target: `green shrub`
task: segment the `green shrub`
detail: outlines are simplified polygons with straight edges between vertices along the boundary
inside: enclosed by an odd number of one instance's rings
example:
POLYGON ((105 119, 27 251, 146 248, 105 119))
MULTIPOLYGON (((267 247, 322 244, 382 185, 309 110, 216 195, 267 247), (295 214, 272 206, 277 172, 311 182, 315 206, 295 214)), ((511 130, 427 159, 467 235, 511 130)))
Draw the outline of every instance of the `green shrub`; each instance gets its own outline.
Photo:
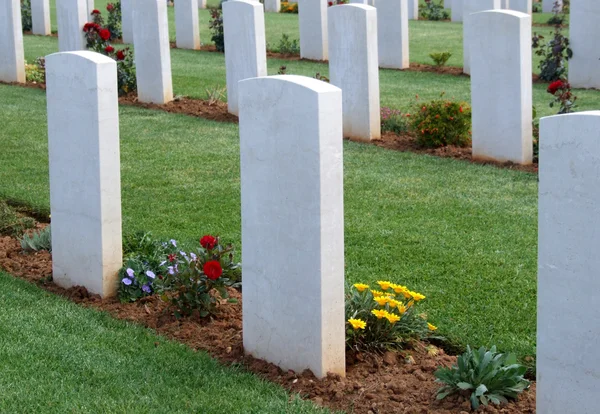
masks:
POLYGON ((470 145, 471 139, 470 129, 471 125, 471 107, 465 102, 457 102, 441 98, 424 104, 419 104, 415 107, 414 114, 410 115, 411 121, 411 126, 417 138, 419 145, 429 148, 435 148, 449 145, 462 146, 470 145))
POLYGON ((31 4, 31 0, 21 0, 21 10, 22 30, 25 31, 31 31, 32 29, 32 25, 31 4))
POLYGON ((449 19, 450 16, 448 12, 446 11, 441 3, 437 3, 433 0, 425 0, 425 7, 421 9, 420 15, 423 19, 428 20, 436 21, 445 20, 449 19))
POLYGON ((436 52, 429 54, 430 58, 434 61, 435 66, 439 67, 443 67, 447 62, 452 55, 451 53, 446 51, 447 52, 436 52))
POLYGON ((384 351, 388 349, 401 348, 407 341, 428 337, 438 328, 427 322, 426 315, 417 313, 418 303, 426 298, 423 294, 411 291, 404 286, 398 285, 385 281, 379 281, 377 288, 382 290, 371 290, 369 285, 358 283, 347 289, 345 302, 347 325, 346 341, 348 348, 358 351, 384 351))
POLYGON ((32 218, 19 215, 15 209, 10 206, 4 201, 0 200, 0 235, 6 235, 14 237, 21 237, 24 233, 27 230, 35 227, 35 222, 32 218))
POLYGON ((34 63, 28 64, 26 60, 25 62, 26 82, 36 83, 40 83, 41 84, 45 83, 45 57, 38 57, 34 63))
POLYGON ((211 39, 215 45, 217 51, 221 52, 225 52, 224 37, 223 19, 221 5, 217 8, 210 8, 210 14, 209 27, 211 31, 211 39))
POLYGON ((51 236, 51 227, 47 225, 44 229, 36 231, 30 234, 25 234, 20 241, 21 247, 24 251, 29 252, 35 252, 45 250, 50 252, 52 251, 51 236))
POLYGON ((527 368, 518 364, 515 354, 506 355, 497 353, 495 345, 488 351, 483 346, 475 353, 467 345, 467 351, 457 358, 457 364, 451 368, 440 368, 435 372, 436 382, 445 384, 437 392, 437 400, 442 399, 451 394, 466 392, 471 392, 470 401, 473 409, 477 409, 481 403, 486 405, 490 402, 497 405, 507 402, 507 398, 515 399, 517 395, 529 387, 530 383, 524 377, 527 368))
POLYGON ((114 3, 108 3, 106 7, 108 12, 108 16, 107 20, 106 27, 111 33, 111 39, 118 39, 122 38, 122 19, 121 4, 120 0, 119 0, 114 3))
POLYGON ((392 132, 398 135, 406 134, 409 130, 407 117, 402 114, 401 111, 393 109, 386 107, 381 107, 381 132, 392 132))
POLYGON ((298 14, 298 3, 291 3, 286 1, 282 1, 281 4, 280 9, 280 13, 285 13, 298 14))
POLYGON ((299 43, 297 39, 290 39, 287 34, 283 34, 279 42, 278 49, 279 53, 286 55, 296 55, 300 54, 300 48, 299 43))
POLYGON ((573 52, 570 46, 569 38, 563 35, 563 29, 562 24, 565 19, 565 11, 559 8, 559 3, 555 1, 554 8, 554 13, 552 19, 554 26, 554 32, 551 39, 546 42, 544 40, 544 36, 534 33, 532 40, 532 46, 535 51, 535 54, 541 57, 539 65, 540 71, 540 79, 545 81, 552 82, 567 77, 567 61, 572 58, 573 52))

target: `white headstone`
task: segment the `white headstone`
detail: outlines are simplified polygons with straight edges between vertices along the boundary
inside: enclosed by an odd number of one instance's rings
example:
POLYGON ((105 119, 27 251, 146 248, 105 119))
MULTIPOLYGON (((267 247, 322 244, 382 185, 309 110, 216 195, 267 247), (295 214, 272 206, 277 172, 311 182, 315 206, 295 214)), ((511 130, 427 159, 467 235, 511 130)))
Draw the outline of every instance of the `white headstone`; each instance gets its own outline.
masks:
POLYGON ((295 76, 276 76, 240 81, 240 129, 242 224, 242 238, 244 270, 243 339, 245 352, 297 373, 309 368, 319 379, 330 373, 345 375, 344 257, 343 178, 341 91, 332 85, 310 78, 295 76))
POLYGON ((368 0, 349 0, 348 4, 361 4, 368 5, 368 0))
POLYGON ((25 83, 24 52, 20 2, 19 0, 0 0, 0 81, 25 83))
POLYGON ((500 9, 500 0, 463 0, 463 58, 464 62, 463 67, 463 72, 470 75, 470 57, 468 43, 469 39, 478 35, 471 30, 470 29, 469 18, 471 14, 482 11, 500 9))
POLYGON ((92 20, 92 16, 91 15, 93 10, 95 9, 94 0, 86 0, 87 2, 87 21, 91 21, 92 20))
POLYGON ((451 21, 454 22, 462 22, 463 16, 463 1, 465 0, 452 0, 451 21))
POLYGON ((598 413, 597 398, 600 387, 600 354, 596 351, 600 338, 599 276, 600 258, 597 247, 600 243, 600 223, 598 219, 598 207, 600 203, 600 110, 542 118, 540 122, 539 219, 537 338, 537 412, 545 414, 584 413, 598 413))
POLYGON ((573 56, 569 61, 569 81, 573 87, 580 88, 600 88, 600 43, 599 39, 600 33, 600 0, 575 0, 571 1, 570 12, 570 22, 569 26, 570 34, 570 44, 573 51, 573 56))
POLYGON ((201 9, 206 9, 207 7, 207 0, 198 0, 198 8, 201 9))
POLYGON ((344 136, 359 140, 367 140, 377 139, 381 136, 378 55, 377 22, 377 10, 371 6, 351 4, 334 6, 329 8, 328 17, 328 30, 330 38, 329 47, 329 70, 331 84, 341 87, 343 94, 344 136))
POLYGON ((300 44, 300 52, 301 58, 316 60, 328 60, 328 43, 327 20, 327 0, 299 0, 299 22, 300 44))
POLYGON ((506 0, 508 1, 507 8, 508 9, 532 15, 532 0, 506 0))
POLYGON ((173 100, 173 95, 170 50, 166 0, 133 0, 133 20, 134 42, 138 101, 163 104, 173 100))
POLYGON ((563 4, 562 0, 542 0, 542 12, 546 13, 550 13, 554 12, 554 7, 556 2, 558 2, 558 12, 562 11, 563 4))
POLYGON ((278 13, 280 12, 281 4, 281 0, 264 0, 264 11, 267 12, 273 12, 278 13))
POLYGON ((419 18, 419 0, 407 0, 408 6, 408 16, 409 20, 418 20, 419 18))
POLYGON ((134 37, 133 34, 133 9, 132 4, 133 0, 121 0, 122 34, 123 43, 132 44, 134 37))
POLYGON ((503 10, 496 10, 472 14, 469 21, 471 33, 478 34, 470 39, 472 114, 472 135, 473 157, 477 159, 489 159, 499 161, 510 161, 522 164, 530 164, 532 160, 532 79, 531 16, 519 12, 503 10))
POLYGON ((32 33, 38 35, 51 35, 50 5, 49 0, 31 0, 32 33))
POLYGON ((175 11, 176 39, 176 45, 178 48, 185 49, 200 50, 200 40, 198 14, 198 0, 178 0, 174 3, 175 11))
POLYGON ((501 0, 501 9, 510 9, 510 0, 501 0))
POLYGON ((379 66, 383 68, 389 68, 404 69, 409 67, 409 42, 408 9, 407 0, 376 0, 378 36, 378 52, 379 66))
POLYGON ((243 0, 230 0, 223 3, 223 16, 227 91, 228 107, 229 112, 238 115, 238 82, 245 79, 257 77, 266 76, 267 72, 265 29, 263 5, 255 1, 243 0))
POLYGON ((88 22, 87 15, 87 5, 86 0, 59 0, 56 5, 59 51, 63 52, 70 51, 86 50, 86 45, 85 36, 83 30, 83 26, 88 22))
POLYGON ((118 271, 122 265, 122 248, 119 125, 116 61, 108 57, 91 51, 82 51, 47 55, 46 62, 50 194, 52 229, 53 281, 61 287, 83 286, 92 293, 106 297, 116 294, 118 282, 118 271))

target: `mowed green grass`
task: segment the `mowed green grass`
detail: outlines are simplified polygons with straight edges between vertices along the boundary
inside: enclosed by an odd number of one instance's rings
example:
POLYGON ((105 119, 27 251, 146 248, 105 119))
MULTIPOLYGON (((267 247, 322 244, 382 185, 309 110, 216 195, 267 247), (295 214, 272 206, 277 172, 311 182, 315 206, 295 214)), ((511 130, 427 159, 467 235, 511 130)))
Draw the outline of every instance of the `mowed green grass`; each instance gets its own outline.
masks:
POLYGON ((195 352, 186 346, 166 340, 146 329, 113 319, 107 314, 81 307, 55 295, 49 294, 30 284, 0 273, 0 413, 214 413, 328 413, 296 397, 292 398, 281 388, 235 368, 225 368, 203 352, 195 352))
MULTIPOLYGON (((463 36, 461 23, 425 21, 409 21, 410 31, 409 35, 410 45, 410 61, 415 63, 432 64, 429 54, 433 52, 439 52, 450 51, 452 55, 448 62, 449 66, 463 67, 463 36)), ((278 50, 280 40, 283 34, 287 34, 292 39, 299 39, 298 14, 274 13, 265 13, 265 30, 268 50, 278 50)), ((208 10, 200 9, 199 14, 200 37, 203 44, 212 44, 209 26, 210 15, 208 10)), ((171 41, 175 41, 175 30, 174 7, 168 7, 169 31, 171 41)), ((533 13, 533 23, 545 23, 551 15, 547 13, 533 13)), ((52 20, 53 31, 57 31, 55 5, 56 0, 51 0, 52 20)), ((547 37, 552 31, 552 27, 534 27, 533 30, 547 37)), ((111 0, 96 0, 95 3, 97 8, 106 14, 105 7, 111 0)), ((537 64, 539 58, 534 56, 534 72, 538 73, 537 64)), ((218 5, 218 0, 208 0, 209 5, 218 5)), ((568 36, 568 30, 564 31, 568 36)))
MULTIPOLYGON (((433 157, 392 151, 365 144, 344 142, 345 240, 346 277, 348 281, 373 283, 383 279, 403 284, 428 296, 422 305, 432 321, 449 340, 462 346, 498 345, 501 350, 517 352, 521 357, 535 354, 536 298, 537 175, 433 157)), ((239 142, 237 125, 129 107, 120 107, 123 218, 125 231, 150 230, 157 236, 177 239, 188 246, 197 243, 198 237, 206 233, 217 233, 240 248, 240 201, 239 142)), ((45 93, 41 90, 0 85, 0 197, 17 201, 48 213, 49 200, 45 93)))

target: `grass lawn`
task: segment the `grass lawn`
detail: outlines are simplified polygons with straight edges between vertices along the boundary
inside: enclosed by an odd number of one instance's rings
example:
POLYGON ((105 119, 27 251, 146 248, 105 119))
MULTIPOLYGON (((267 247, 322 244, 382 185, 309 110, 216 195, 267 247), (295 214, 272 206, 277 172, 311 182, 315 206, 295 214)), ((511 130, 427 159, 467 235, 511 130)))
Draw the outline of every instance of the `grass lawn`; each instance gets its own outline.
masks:
MULTIPOLYGON (((479 346, 497 344, 501 350, 515 351, 521 356, 535 354, 537 215, 537 176, 447 159, 391 151, 364 144, 344 142, 345 189, 346 275, 350 282, 364 281, 370 283, 386 278, 403 284, 428 296, 423 306, 442 334, 458 344, 479 346)), ((205 233, 216 233, 240 246, 240 191, 238 130, 236 125, 129 107, 121 107, 122 190, 124 230, 149 229, 158 236, 175 238, 189 245, 205 233)), ((22 202, 38 210, 48 212, 49 204, 45 94, 42 90, 0 85, 0 149, 0 196, 22 202)))
POLYGON ((0 413, 139 413, 158 412, 181 413, 324 413, 329 411, 318 409, 311 403, 292 398, 281 388, 237 369, 223 367, 203 352, 195 352, 183 345, 166 340, 146 329, 114 319, 107 314, 81 307, 10 276, 0 273, 0 282, 3 288, 0 292, 0 413))

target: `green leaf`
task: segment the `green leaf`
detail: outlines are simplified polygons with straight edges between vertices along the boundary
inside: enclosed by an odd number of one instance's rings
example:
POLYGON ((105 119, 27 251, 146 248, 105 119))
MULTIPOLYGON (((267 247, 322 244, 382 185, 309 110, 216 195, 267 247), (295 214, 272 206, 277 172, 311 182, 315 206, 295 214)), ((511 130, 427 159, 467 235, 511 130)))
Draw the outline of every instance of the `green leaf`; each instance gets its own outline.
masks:
POLYGON ((473 386, 471 384, 464 382, 460 382, 456 384, 460 389, 464 390, 473 389, 473 386))
POLYGON ((485 384, 481 384, 476 388, 475 393, 476 397, 480 397, 484 395, 488 390, 485 384))

